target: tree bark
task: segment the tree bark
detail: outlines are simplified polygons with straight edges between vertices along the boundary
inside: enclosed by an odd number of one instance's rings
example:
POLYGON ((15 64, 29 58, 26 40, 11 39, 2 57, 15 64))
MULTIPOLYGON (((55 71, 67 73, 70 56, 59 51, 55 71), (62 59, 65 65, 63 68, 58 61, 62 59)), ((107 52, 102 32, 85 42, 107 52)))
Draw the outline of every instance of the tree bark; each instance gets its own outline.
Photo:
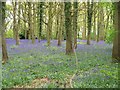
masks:
POLYGON ((91 32, 91 28, 92 24, 91 26, 92 19, 92 15, 93 11, 92 12, 93 6, 93 1, 90 6, 90 2, 88 2, 88 8, 87 12, 88 16, 87 15, 88 19, 88 23, 87 21, 88 25, 88 29, 87 38, 87 45, 90 45, 90 38, 91 32))
POLYGON ((2 63, 5 63, 8 59, 7 49, 5 37, 5 9, 6 3, 5 2, 1 2, 0 0, 0 23, 1 31, 2 45, 2 63))
POLYGON ((25 39, 28 39, 27 34, 27 27, 26 23, 27 19, 26 20, 27 15, 26 11, 27 12, 26 2, 24 5, 24 9, 22 6, 23 12, 22 13, 23 15, 24 21, 25 19, 24 24, 24 33, 25 39))
POLYGON ((77 16, 78 12, 78 2, 74 2, 74 6, 72 7, 74 7, 73 20, 73 25, 74 37, 74 47, 76 50, 77 46, 77 18, 78 14, 77 16))
POLYGON ((35 36, 36 24, 36 15, 35 2, 33 2, 32 5, 33 5, 32 8, 33 12, 32 10, 33 13, 30 14, 32 14, 31 25, 32 38, 32 44, 36 43, 35 42, 35 36))
POLYGON ((99 31, 100 33, 100 6, 98 2, 98 13, 97 17, 98 15, 97 24, 97 40, 96 38, 97 42, 99 42, 99 38, 100 34, 99 31))
MULTIPOLYGON (((84 19, 84 25, 83 29, 84 29, 82 32, 82 40, 86 40, 86 27, 87 15, 86 16, 87 12, 86 7, 86 3, 84 3, 85 9, 84 13, 85 11, 84 19)), ((78 35, 79 35, 79 34, 78 33, 78 35)))
POLYGON ((43 29, 42 25, 43 27, 42 19, 43 21, 43 8, 44 2, 39 2, 39 39, 38 37, 39 41, 40 42, 42 31, 42 27, 43 29))
MULTIPOLYGON (((32 13, 33 9, 32 11, 33 7, 32 9, 32 2, 28 2, 28 9, 29 7, 28 16, 28 21, 29 33, 29 37, 27 38, 32 39, 32 44, 36 43, 35 42, 35 36, 33 26, 33 19, 34 15, 32 13)), ((34 6, 34 5, 33 4, 33 6, 34 6)))
POLYGON ((30 41, 31 37, 31 2, 28 2, 28 29, 29 27, 28 34, 28 38, 30 41))
POLYGON ((102 5, 100 8, 100 35, 99 39, 102 40, 104 40, 104 35, 105 33, 104 28, 105 30, 104 25, 104 13, 102 5))
MULTIPOLYGON (((17 2, 13 2, 13 8, 14 6, 13 11, 13 31, 14 37, 16 41, 16 45, 19 45, 19 36, 18 27, 18 23, 19 22, 21 21, 19 20, 17 22, 16 18, 17 14, 16 15, 17 6, 17 2)), ((18 8, 18 12, 19 14, 21 12, 19 11, 20 9, 19 10, 20 7, 18 8)), ((20 18, 20 14, 18 16, 19 19, 20 19, 19 16, 20 18)))
POLYGON ((47 46, 50 46, 51 35, 52 31, 52 4, 54 3, 50 2, 49 1, 49 5, 48 16, 49 14, 48 19, 47 32, 47 46))
POLYGON ((72 39, 72 33, 71 26, 72 28, 71 23, 71 3, 69 2, 65 2, 65 10, 64 8, 65 16, 65 22, 66 36, 66 54, 72 54, 73 52, 72 39))
POLYGON ((96 8, 96 3, 94 1, 94 20, 93 33, 93 40, 96 40, 96 11, 97 13, 96 8))
POLYGON ((113 49, 112 54, 113 62, 120 62, 120 39, 119 41, 120 37, 120 2, 116 2, 114 3, 115 5, 115 11, 114 24, 116 32, 115 38, 113 44, 113 49))
POLYGON ((60 6, 61 12, 60 10, 61 14, 59 16, 59 22, 60 22, 59 26, 58 30, 59 28, 58 33, 58 46, 61 46, 62 37, 62 33, 63 29, 62 31, 63 27, 63 22, 64 24, 63 19, 63 9, 64 11, 63 7, 63 3, 61 3, 60 6))

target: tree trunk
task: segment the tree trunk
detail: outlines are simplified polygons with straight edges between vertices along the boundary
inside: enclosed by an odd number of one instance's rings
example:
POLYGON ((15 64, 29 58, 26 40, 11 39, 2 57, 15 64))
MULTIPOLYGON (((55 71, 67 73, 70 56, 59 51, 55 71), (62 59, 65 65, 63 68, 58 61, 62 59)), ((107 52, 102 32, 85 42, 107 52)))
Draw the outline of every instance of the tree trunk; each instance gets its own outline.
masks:
POLYGON ((43 22, 42 24, 43 16, 43 8, 44 2, 39 2, 39 19, 40 17, 39 22, 39 39, 38 37, 39 42, 40 42, 42 31, 43 22))
POLYGON ((28 38, 30 41, 31 37, 31 2, 28 2, 28 29, 29 27, 28 34, 28 38))
POLYGON ((47 46, 50 46, 51 35, 52 31, 52 2, 49 2, 49 5, 48 16, 49 14, 48 19, 47 32, 47 46))
POLYGON ((104 16, 103 7, 101 5, 100 10, 100 35, 99 39, 102 40, 104 40, 104 31, 105 33, 104 28, 104 16))
POLYGON ((20 24, 21 26, 20 21, 20 13, 21 15, 20 10, 20 4, 22 3, 18 2, 18 22, 16 26, 16 45, 19 45, 20 44, 19 35, 19 31, 21 27, 20 24))
POLYGON ((90 6, 90 2, 88 2, 88 8, 87 12, 88 16, 87 15, 88 19, 88 23, 87 21, 88 25, 88 29, 87 38, 87 45, 90 45, 90 38, 91 32, 91 28, 92 24, 91 26, 92 19, 92 15, 93 11, 92 12, 93 6, 93 1, 90 6))
POLYGON ((16 28, 16 24, 15 26, 16 22, 16 2, 12 2, 13 10, 13 38, 16 39, 15 34, 16 28))
MULTIPOLYGON (((32 2, 28 2, 28 9, 29 7, 28 16, 28 21, 29 33, 29 39, 32 39, 32 44, 36 43, 35 42, 35 36, 33 26, 33 19, 34 15, 32 13, 32 8, 33 10, 32 6, 32 2)), ((34 5, 33 4, 33 6, 34 6, 34 5)), ((34 21, 34 23, 35 23, 35 22, 34 21)))
POLYGON ((96 40, 96 9, 95 11, 96 7, 96 3, 94 1, 94 20, 93 33, 93 40, 96 40))
POLYGON ((27 14, 26 11, 27 13, 26 2, 24 5, 24 9, 22 6, 23 12, 22 13, 23 15, 24 21, 25 19, 24 24, 24 34, 26 40, 27 38, 27 27, 26 23, 27 19, 25 18, 27 17, 26 14, 27 14))
POLYGON ((35 42, 35 36, 36 24, 36 13, 35 2, 32 3, 33 6, 32 11, 33 9, 32 13, 33 11, 32 15, 31 26, 32 38, 32 44, 36 43, 35 42))
POLYGON ((74 7, 73 20, 73 25, 74 37, 74 47, 76 50, 77 46, 77 20, 78 8, 78 2, 74 2, 74 7))
POLYGON ((2 63, 5 63, 8 59, 7 49, 5 37, 5 7, 6 3, 5 2, 1 2, 0 0, 0 26, 1 30, 2 44, 2 63))
POLYGON ((71 3, 69 2, 65 2, 65 10, 64 8, 65 16, 65 22, 66 36, 66 54, 72 54, 73 53, 72 40, 72 36, 71 23, 71 3))
MULTIPOLYGON (((87 14, 87 11, 86 11, 86 3, 84 3, 84 6, 85 6, 85 15, 84 15, 84 27, 83 27, 83 31, 82 31, 82 40, 86 40, 86 21, 87 21, 87 15, 86 14, 87 14)), ((79 35, 79 34, 78 34, 79 35)), ((79 37, 79 36, 78 37, 79 37)))
POLYGON ((100 26, 100 7, 98 2, 98 13, 97 17, 98 15, 97 24, 97 40, 96 38, 97 42, 99 42, 99 38, 100 26))
MULTIPOLYGON (((16 41, 16 45, 19 45, 19 32, 18 32, 18 23, 16 19, 17 2, 13 2, 13 6, 14 8, 13 8, 13 34, 14 34, 14 37, 16 41)), ((18 13, 20 13, 20 11, 19 11, 20 9, 18 10, 18 13)), ((20 16, 18 16, 18 19, 20 16)), ((21 22, 18 20, 19 22, 21 22)), ((19 15, 20 15, 20 14, 19 15)))
POLYGON ((113 49, 112 54, 113 62, 120 62, 120 39, 119 41, 120 37, 120 2, 116 2, 114 3, 115 5, 115 11, 114 24, 116 32, 115 38, 113 44, 113 49))
POLYGON ((55 39, 58 39, 59 37, 58 33, 59 35, 59 24, 60 26, 59 22, 60 24, 60 19, 59 10, 60 8, 58 4, 55 8, 56 12, 57 10, 56 17, 56 23, 55 21, 56 26, 55 29, 56 27, 55 34, 55 39))
POLYGON ((58 30, 59 28, 58 33, 58 46, 62 45, 61 44, 62 39, 62 35, 63 23, 63 3, 60 4, 61 12, 60 10, 61 14, 59 16, 59 22, 60 22, 59 27, 58 30))

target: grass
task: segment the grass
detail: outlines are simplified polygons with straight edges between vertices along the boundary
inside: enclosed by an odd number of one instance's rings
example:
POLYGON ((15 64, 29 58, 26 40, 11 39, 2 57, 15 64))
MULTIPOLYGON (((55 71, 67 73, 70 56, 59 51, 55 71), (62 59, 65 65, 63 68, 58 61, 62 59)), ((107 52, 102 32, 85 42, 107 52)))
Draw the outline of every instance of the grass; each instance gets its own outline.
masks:
POLYGON ((40 88, 59 88, 70 87, 70 83, 69 81, 72 76, 76 71, 77 70, 78 71, 72 81, 72 84, 74 88, 118 88, 118 65, 119 64, 111 63, 111 58, 112 46, 111 44, 107 44, 103 42, 102 44, 93 42, 90 46, 83 43, 79 43, 76 52, 78 60, 78 67, 77 69, 76 66, 76 58, 73 54, 72 56, 65 55, 65 44, 63 41, 62 46, 58 47, 56 41, 52 41, 51 45, 52 46, 48 47, 45 46, 46 42, 47 41, 42 41, 44 42, 33 44, 35 45, 24 43, 23 43, 19 46, 15 47, 14 49, 10 49, 14 43, 8 43, 8 51, 10 59, 8 61, 2 68, 2 87, 4 88, 17 87, 30 87, 35 88, 33 87, 40 88), (48 82, 42 82, 41 79, 45 79, 45 78, 49 79, 48 82), (21 53, 24 52, 26 53, 21 53))

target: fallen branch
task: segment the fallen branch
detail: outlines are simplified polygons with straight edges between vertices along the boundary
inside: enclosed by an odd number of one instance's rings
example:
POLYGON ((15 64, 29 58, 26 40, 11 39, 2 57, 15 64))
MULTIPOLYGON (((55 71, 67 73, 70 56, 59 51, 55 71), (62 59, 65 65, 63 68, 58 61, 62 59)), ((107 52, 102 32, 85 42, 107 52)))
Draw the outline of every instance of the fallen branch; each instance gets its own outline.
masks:
POLYGON ((75 76, 77 72, 78 66, 78 60, 77 55, 75 50, 75 46, 77 45, 74 45, 73 49, 75 54, 76 60, 76 71, 70 79, 70 84, 71 88, 73 88, 72 81, 75 76))
POLYGON ((75 76, 77 72, 77 69, 76 71, 70 79, 70 87, 73 88, 72 81, 75 76))

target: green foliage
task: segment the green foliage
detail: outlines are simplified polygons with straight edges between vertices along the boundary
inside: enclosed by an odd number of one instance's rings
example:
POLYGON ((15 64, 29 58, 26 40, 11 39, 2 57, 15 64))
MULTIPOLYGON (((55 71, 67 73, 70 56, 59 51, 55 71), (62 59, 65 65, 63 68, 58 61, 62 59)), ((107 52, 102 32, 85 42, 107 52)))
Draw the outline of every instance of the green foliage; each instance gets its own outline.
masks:
POLYGON ((25 36, 24 32, 20 32, 19 35, 20 40, 21 39, 25 39, 25 38, 24 34, 25 36))
POLYGON ((13 30, 9 29, 11 30, 6 31, 6 38, 13 38, 13 30))
POLYGON ((115 36, 115 29, 114 28, 110 28, 107 33, 106 38, 105 42, 106 41, 108 43, 112 43, 115 36))
POLYGON ((42 34, 41 37, 41 39, 46 39, 46 34, 42 34))

